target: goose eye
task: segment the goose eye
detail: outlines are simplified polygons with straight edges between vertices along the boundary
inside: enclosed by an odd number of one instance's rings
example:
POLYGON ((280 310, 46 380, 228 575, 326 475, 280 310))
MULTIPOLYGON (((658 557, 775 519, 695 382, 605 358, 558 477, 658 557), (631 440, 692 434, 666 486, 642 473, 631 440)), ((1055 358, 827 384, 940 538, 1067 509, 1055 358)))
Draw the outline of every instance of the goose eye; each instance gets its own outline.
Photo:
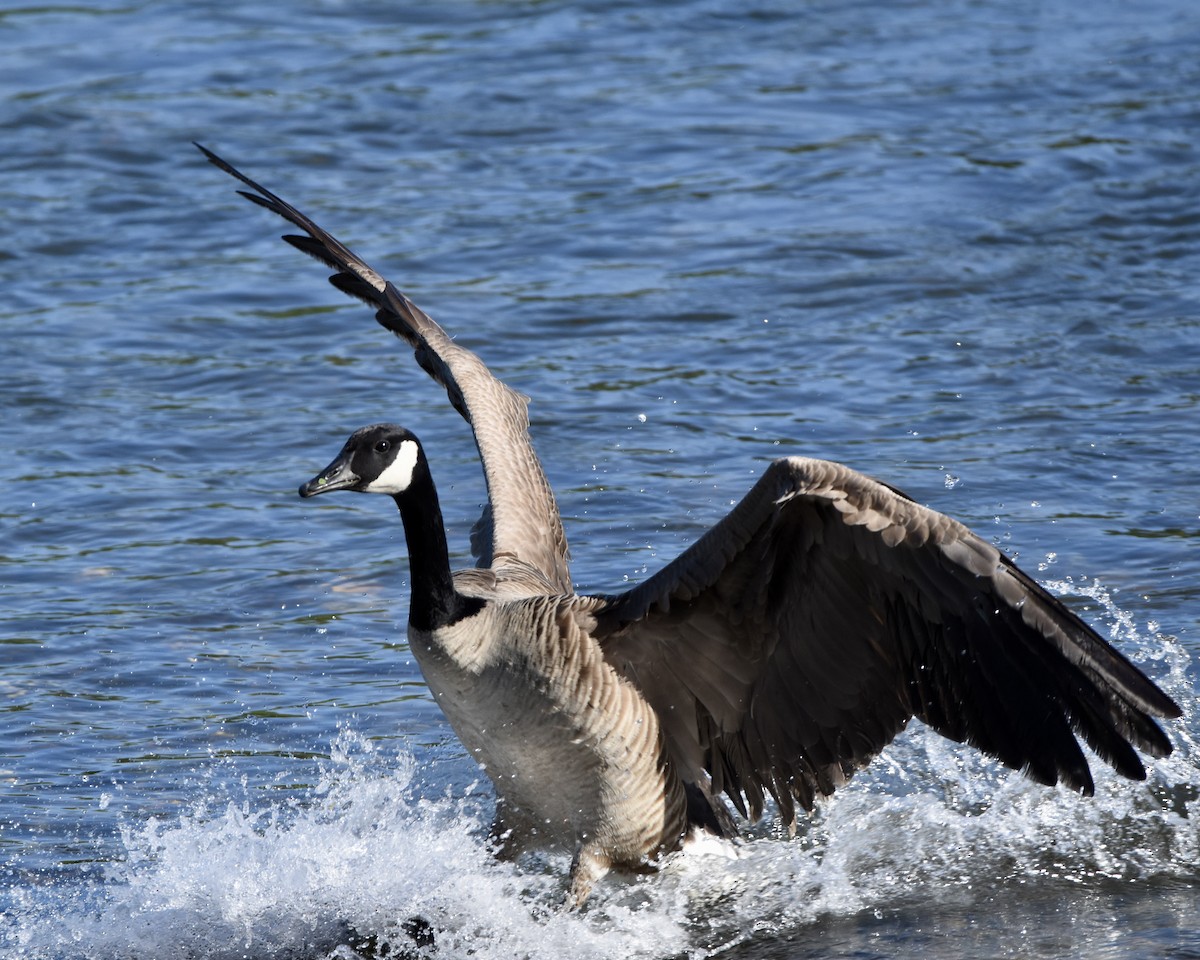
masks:
POLYGON ((374 446, 374 450, 379 453, 386 453, 391 447, 390 441, 386 440, 379 440, 374 446))

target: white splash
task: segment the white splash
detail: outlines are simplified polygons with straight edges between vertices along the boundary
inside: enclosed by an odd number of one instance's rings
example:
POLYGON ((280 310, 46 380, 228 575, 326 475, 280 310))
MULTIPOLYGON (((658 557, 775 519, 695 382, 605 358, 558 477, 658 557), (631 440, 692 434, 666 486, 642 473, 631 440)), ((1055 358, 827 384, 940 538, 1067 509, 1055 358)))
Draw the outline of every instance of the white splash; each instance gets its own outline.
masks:
POLYGON ((684 942, 682 926, 665 911, 640 911, 614 903, 583 915, 560 912, 567 863, 509 865, 496 862, 483 840, 490 815, 487 794, 421 799, 410 787, 415 764, 409 754, 381 758, 375 745, 352 732, 344 732, 333 746, 333 761, 306 807, 268 806, 256 812, 230 802, 213 811, 213 796, 174 822, 152 821, 123 830, 127 860, 111 870, 106 882, 71 888, 28 888, 11 892, 15 908, 0 924, 0 954, 24 958, 120 957, 135 960, 176 956, 212 958, 257 957, 354 957, 351 946, 370 936, 396 947, 413 945, 402 925, 417 916, 434 926, 438 957, 634 957, 676 952, 684 942))

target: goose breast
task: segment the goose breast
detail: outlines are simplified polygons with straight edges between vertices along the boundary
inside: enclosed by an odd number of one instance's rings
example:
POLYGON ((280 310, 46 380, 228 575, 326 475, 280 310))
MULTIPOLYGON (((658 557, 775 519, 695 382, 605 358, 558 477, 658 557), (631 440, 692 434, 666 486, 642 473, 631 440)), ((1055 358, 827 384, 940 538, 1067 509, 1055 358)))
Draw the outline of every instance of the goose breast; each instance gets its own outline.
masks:
POLYGON ((487 772, 503 804, 516 811, 537 831, 537 842, 575 850, 581 842, 604 848, 614 865, 639 866, 659 852, 676 847, 687 826, 684 789, 668 760, 658 716, 634 685, 611 666, 590 631, 596 625, 591 613, 601 601, 588 597, 544 596, 493 603, 470 617, 429 633, 410 628, 409 640, 430 689, 462 743, 487 772))

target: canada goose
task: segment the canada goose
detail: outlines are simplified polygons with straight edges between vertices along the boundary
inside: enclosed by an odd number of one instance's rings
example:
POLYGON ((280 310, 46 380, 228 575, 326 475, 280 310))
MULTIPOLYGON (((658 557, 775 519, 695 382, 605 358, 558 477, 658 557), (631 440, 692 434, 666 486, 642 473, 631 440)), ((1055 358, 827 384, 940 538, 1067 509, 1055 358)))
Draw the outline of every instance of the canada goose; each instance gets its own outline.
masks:
POLYGON ((470 540, 479 567, 453 573, 434 484, 419 440, 403 428, 385 424, 356 430, 332 464, 300 489, 302 497, 342 489, 392 495, 404 521, 411 571, 409 642, 433 693, 463 743, 487 770, 498 796, 494 834, 505 855, 537 843, 573 849, 569 901, 578 906, 609 869, 645 871, 696 827, 728 836, 736 829, 725 799, 746 819, 758 819, 769 796, 789 827, 888 744, 914 715, 952 740, 970 744, 1040 782, 1090 794, 1094 784, 1077 736, 1123 776, 1141 780, 1147 774, 1135 748, 1160 758, 1172 747, 1154 719, 1179 717, 1179 707, 1128 660, 991 545, 961 524, 844 465, 795 457, 776 460, 730 513, 669 565, 623 594, 579 596, 572 591, 564 532, 552 492, 529 439, 526 399, 504 385, 394 286, 299 211, 201 146, 210 161, 251 188, 242 194, 305 231, 283 239, 334 268, 333 285, 374 305, 378 322, 405 340, 474 430, 490 500, 470 540))

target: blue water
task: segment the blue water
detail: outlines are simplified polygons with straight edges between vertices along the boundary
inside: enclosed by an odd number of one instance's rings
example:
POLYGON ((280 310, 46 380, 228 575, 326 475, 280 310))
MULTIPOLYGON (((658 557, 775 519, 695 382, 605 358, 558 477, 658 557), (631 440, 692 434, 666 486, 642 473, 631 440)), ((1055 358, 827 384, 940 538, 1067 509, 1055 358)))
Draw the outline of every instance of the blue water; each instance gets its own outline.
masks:
POLYGON ((364 936, 399 944, 397 923, 427 917, 445 957, 1200 957, 1200 724, 1195 709, 1200 623, 1200 8, 1191 2, 736 3, 694 0, 665 4, 295 2, 98 2, 0 9, 0 315, 4 335, 0 591, 0 955, 18 957, 351 957, 364 936), (725 512, 773 457, 794 452, 846 461, 973 525, 1062 595, 1180 701, 1186 716, 1168 728, 1177 752, 1136 785, 1100 772, 1092 801, 1040 787, 914 728, 789 841, 766 824, 741 849, 684 855, 659 876, 606 884, 586 914, 556 913, 565 861, 497 865, 483 845, 492 795, 430 700, 405 646, 406 566, 399 523, 374 501, 300 502, 294 488, 327 462, 354 426, 390 418, 426 441, 459 559, 483 495, 469 431, 403 349, 323 280, 323 269, 278 241, 284 225, 242 201, 188 141, 209 144, 351 243, 533 402, 533 435, 560 497, 580 589, 611 590, 663 564, 725 512))

